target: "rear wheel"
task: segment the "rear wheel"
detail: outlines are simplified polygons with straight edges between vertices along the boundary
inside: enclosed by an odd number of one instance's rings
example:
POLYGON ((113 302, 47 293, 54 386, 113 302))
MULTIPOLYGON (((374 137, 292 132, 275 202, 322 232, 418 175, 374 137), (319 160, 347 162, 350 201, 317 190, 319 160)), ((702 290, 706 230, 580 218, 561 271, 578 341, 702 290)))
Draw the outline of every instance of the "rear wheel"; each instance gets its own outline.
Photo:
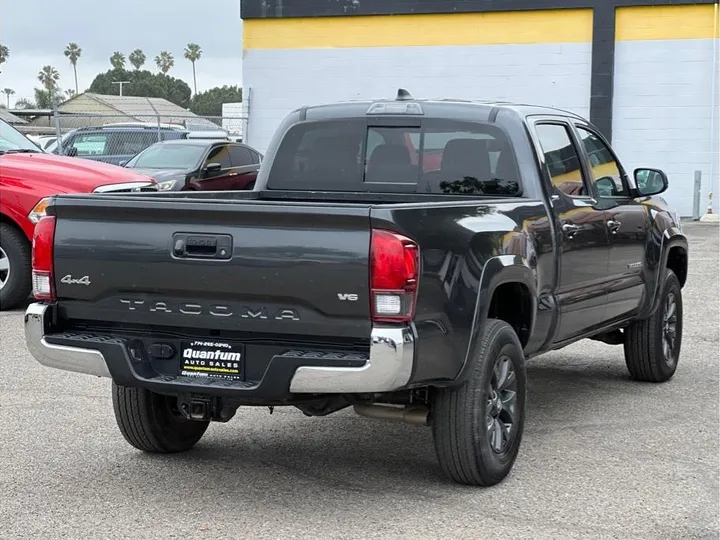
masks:
POLYGON ((155 393, 146 389, 120 386, 112 382, 112 399, 117 424, 125 440, 137 449, 150 453, 176 453, 189 450, 201 439, 208 427, 209 422, 189 420, 182 416, 177 407, 176 398, 155 393))
POLYGON ((29 296, 32 288, 31 279, 31 247, 25 236, 16 228, 6 223, 0 223, 0 310, 7 310, 19 307, 29 296))
POLYGON ((489 486, 500 483, 510 472, 518 454, 524 426, 526 383, 524 355, 521 343, 510 325, 503 321, 488 319, 478 352, 473 359, 472 371, 467 381, 460 387, 439 390, 435 396, 432 412, 432 424, 436 453, 441 467, 448 477, 458 483, 478 486, 489 486))
POLYGON ((659 307, 651 317, 633 322, 625 331, 624 351, 627 368, 633 379, 646 382, 664 382, 672 378, 677 368, 682 340, 683 316, 682 294, 679 280, 672 270, 666 268, 661 285, 661 301, 659 307))

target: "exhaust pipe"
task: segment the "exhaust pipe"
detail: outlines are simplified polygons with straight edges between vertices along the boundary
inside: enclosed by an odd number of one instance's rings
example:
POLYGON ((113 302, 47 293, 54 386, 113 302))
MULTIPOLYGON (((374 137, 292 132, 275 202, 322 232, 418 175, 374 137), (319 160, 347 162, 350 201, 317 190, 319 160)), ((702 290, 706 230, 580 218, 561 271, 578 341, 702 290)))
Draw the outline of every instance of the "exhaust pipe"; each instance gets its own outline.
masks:
POLYGON ((359 415, 369 418, 390 421, 402 422, 408 424, 428 426, 430 410, 426 407, 412 406, 402 408, 396 407, 376 405, 354 405, 354 411, 359 415))

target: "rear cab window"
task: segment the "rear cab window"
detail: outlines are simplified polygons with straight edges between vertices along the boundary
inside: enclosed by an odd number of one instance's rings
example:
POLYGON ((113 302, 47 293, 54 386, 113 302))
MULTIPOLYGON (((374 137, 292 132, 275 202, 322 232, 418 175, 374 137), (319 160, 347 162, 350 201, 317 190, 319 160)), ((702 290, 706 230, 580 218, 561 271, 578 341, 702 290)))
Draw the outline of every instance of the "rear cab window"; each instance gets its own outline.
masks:
POLYGON ((363 118, 345 118, 301 123, 292 126, 282 139, 268 176, 267 189, 387 192, 393 191, 458 195, 521 196, 522 190, 519 170, 512 146, 506 133, 495 124, 429 118, 415 119, 414 125, 373 125, 373 121, 363 118))

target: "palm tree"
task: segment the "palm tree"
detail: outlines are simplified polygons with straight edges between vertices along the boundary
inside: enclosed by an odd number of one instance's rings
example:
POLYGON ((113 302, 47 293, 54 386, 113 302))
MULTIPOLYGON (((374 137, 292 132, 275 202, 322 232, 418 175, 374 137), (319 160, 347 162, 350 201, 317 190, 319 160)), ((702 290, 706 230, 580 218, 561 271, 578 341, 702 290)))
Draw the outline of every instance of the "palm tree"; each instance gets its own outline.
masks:
POLYGON ((10 97, 15 94, 14 90, 10 88, 6 88, 1 91, 6 95, 7 101, 7 107, 9 110, 10 106, 10 97))
POLYGON ((49 65, 45 65, 38 74, 38 79, 47 91, 51 91, 57 87, 57 81, 59 80, 60 76, 57 70, 53 67, 49 65))
POLYGON ((185 49, 184 53, 184 57, 192 63, 193 71, 194 94, 197 94, 196 72, 195 65, 198 60, 202 57, 203 52, 198 44, 193 43, 189 43, 185 49))
POLYGON ((114 70, 119 70, 124 69, 126 61, 125 55, 120 52, 115 51, 110 58, 110 62, 114 70))
POLYGON ((134 66, 137 71, 145 64, 147 57, 141 49, 136 49, 130 53, 129 58, 130 63, 134 66))
POLYGON ((10 55, 9 49, 7 46, 0 44, 0 65, 1 65, 6 62, 10 55))
POLYGON ((69 60, 73 67, 74 72, 75 86, 75 93, 78 93, 77 63, 77 61, 81 57, 82 49, 74 42, 70 42, 65 49, 64 54, 69 60))
POLYGON ((15 108, 20 109, 33 109, 37 108, 37 106, 34 102, 27 98, 21 98, 17 100, 15 104, 15 108))
POLYGON ((72 89, 68 89, 66 90, 65 91, 65 95, 66 94, 68 98, 72 98, 76 96, 77 94, 78 93, 74 90, 72 89))
POLYGON ((167 74, 174 65, 174 58, 172 54, 166 51, 162 51, 159 55, 155 57, 155 62, 160 71, 164 74, 167 74))

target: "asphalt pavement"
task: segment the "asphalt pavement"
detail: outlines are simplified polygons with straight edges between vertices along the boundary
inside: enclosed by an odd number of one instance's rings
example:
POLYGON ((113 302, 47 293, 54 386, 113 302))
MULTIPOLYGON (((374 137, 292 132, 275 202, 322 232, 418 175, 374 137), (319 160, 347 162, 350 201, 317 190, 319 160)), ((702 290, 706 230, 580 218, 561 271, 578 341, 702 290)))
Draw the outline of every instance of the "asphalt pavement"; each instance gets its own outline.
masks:
POLYGON ((285 539, 294 538, 438 538, 507 539, 578 538, 664 539, 719 538, 719 370, 718 225, 690 223, 684 226, 691 242, 688 286, 684 289, 685 325, 680 365, 673 381, 658 385, 636 383, 628 379, 621 348, 587 340, 529 362, 528 414, 522 447, 513 472, 502 484, 485 490, 449 484, 437 466, 429 429, 362 418, 348 410, 323 418, 307 418, 295 408, 241 409, 229 424, 213 424, 194 450, 179 456, 146 456, 126 444, 113 419, 109 380, 44 368, 29 355, 23 342, 22 311, 0 313, 0 538, 30 538, 259 538, 285 539))

